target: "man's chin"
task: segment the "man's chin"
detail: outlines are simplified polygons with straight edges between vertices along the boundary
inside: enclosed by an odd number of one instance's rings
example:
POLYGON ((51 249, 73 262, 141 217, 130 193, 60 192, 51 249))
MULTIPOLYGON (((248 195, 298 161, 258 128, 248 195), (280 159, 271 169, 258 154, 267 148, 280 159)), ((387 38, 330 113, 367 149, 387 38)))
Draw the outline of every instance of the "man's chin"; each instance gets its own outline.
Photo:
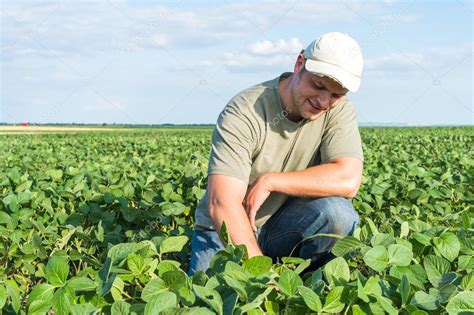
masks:
POLYGON ((324 111, 320 111, 317 113, 312 113, 312 112, 310 113, 308 112, 305 118, 306 120, 310 121, 314 121, 321 117, 326 112, 324 111))

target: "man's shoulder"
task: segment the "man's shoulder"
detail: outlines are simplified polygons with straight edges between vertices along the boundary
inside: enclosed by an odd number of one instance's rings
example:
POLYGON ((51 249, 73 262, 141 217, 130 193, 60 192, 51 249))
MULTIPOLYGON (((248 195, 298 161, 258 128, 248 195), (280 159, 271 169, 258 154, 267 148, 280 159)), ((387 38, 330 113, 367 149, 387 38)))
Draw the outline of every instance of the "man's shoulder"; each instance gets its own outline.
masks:
POLYGON ((336 119, 340 118, 341 116, 342 115, 350 113, 354 113, 354 106, 351 100, 347 97, 345 97, 341 104, 337 105, 335 108, 331 109, 328 113, 328 118, 329 120, 336 119))
POLYGON ((255 110, 255 105, 262 103, 273 102, 275 97, 275 90, 278 78, 273 79, 256 84, 245 89, 233 96, 226 107, 226 108, 231 109, 237 109, 240 111, 244 111, 248 110, 253 111, 255 110))

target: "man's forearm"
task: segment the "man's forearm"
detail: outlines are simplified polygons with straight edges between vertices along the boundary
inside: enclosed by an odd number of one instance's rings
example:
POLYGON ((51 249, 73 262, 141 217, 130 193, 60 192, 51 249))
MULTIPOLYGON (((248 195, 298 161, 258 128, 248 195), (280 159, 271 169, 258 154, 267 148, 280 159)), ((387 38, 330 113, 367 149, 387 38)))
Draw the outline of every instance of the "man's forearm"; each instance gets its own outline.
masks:
POLYGON ((226 226, 231 239, 234 244, 238 245, 242 244, 246 245, 248 251, 249 257, 257 256, 262 254, 255 237, 244 208, 242 205, 225 205, 210 201, 209 210, 211 217, 217 230, 220 231, 223 222, 226 222, 226 226))
POLYGON ((281 173, 268 173, 264 175, 262 180, 266 181, 272 191, 283 193, 289 195, 303 197, 313 197, 340 196, 348 198, 353 198, 357 193, 360 183, 360 176, 356 176, 362 170, 354 169, 354 174, 336 163, 329 163, 308 168, 301 171, 281 173))

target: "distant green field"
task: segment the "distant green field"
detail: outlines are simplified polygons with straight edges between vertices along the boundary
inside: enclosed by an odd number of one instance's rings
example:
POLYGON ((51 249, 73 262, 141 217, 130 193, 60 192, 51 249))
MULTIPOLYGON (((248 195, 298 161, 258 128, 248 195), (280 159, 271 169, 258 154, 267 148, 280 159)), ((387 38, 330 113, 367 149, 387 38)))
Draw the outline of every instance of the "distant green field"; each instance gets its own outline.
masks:
POLYGON ((338 257, 316 272, 302 272, 309 262, 295 258, 289 258, 275 264, 267 257, 246 258, 244 247, 231 245, 214 257, 211 268, 192 277, 186 275, 189 260, 194 208, 204 192, 212 126, 184 127, 180 126, 107 131, 57 132, 45 134, 0 134, 0 306, 4 314, 71 314, 307 314, 312 313, 377 314, 465 314, 474 312, 474 268, 473 153, 474 127, 416 128, 361 128, 365 160, 363 183, 358 195, 352 201, 361 218, 361 222, 354 235, 338 240, 332 252, 338 257))
POLYGON ((131 125, 30 125, 26 126, 14 125, 0 125, 0 134, 41 133, 66 132, 109 131, 120 132, 129 131, 137 131, 160 130, 208 130, 213 128, 213 125, 165 125, 153 126, 139 125, 135 126, 131 125))

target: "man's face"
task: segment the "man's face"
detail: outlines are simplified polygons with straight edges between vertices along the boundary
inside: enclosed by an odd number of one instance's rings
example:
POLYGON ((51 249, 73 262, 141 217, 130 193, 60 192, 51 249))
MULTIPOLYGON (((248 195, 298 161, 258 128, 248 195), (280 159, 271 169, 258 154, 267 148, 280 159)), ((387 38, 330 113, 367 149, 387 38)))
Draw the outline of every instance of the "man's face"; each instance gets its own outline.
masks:
POLYGON ((348 90, 346 89, 337 82, 328 77, 311 73, 305 70, 304 62, 300 68, 296 67, 291 86, 291 95, 293 103, 296 108, 296 113, 292 113, 294 117, 298 117, 313 121, 325 113, 325 112, 341 103, 345 97, 348 90))

